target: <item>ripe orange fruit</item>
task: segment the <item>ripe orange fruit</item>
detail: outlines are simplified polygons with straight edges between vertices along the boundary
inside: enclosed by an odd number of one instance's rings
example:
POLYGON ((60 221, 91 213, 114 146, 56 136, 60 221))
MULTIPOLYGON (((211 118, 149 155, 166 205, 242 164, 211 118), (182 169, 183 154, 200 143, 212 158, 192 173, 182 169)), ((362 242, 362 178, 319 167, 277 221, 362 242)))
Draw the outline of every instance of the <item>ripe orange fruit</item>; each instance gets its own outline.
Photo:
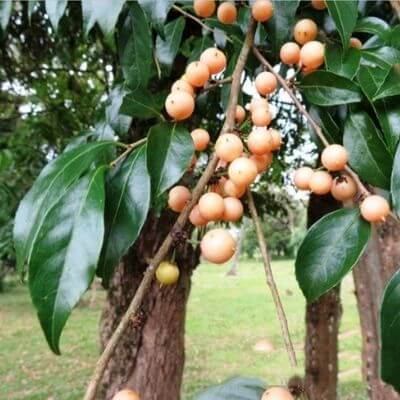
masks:
POLYGON ((241 124, 244 120, 246 116, 246 114, 245 110, 241 105, 237 105, 236 108, 235 115, 235 119, 236 123, 241 124))
POLYGON ((209 70, 210 74, 216 74, 222 72, 226 67, 227 62, 225 54, 217 48, 209 48, 202 52, 200 57, 200 61, 207 65, 209 70))
POLYGON ((324 171, 315 171, 312 175, 309 182, 309 187, 312 192, 318 195, 323 195, 329 193, 331 189, 332 185, 332 178, 330 174, 328 172, 324 171))
POLYGON ((223 161, 230 162, 242 155, 243 149, 243 144, 240 138, 234 134, 228 133, 220 136, 217 140, 215 144, 215 151, 218 157, 223 161))
POLYGON ((319 67, 324 63, 324 54, 325 50, 324 46, 321 42, 317 41, 310 41, 304 45, 301 49, 300 54, 300 58, 303 68, 317 69, 319 67))
POLYGON ((318 28, 316 24, 313 20, 309 19, 302 19, 297 22, 294 28, 294 37, 297 43, 303 45, 308 42, 312 41, 317 37, 318 33, 318 28))
POLYGON ((276 90, 277 86, 277 80, 275 76, 270 72, 264 71, 257 75, 257 76, 255 80, 255 85, 257 90, 260 94, 264 96, 272 93, 276 90))
POLYGON ((350 47, 357 48, 357 49, 361 49, 363 45, 361 41, 357 38, 353 37, 351 38, 350 39, 350 47))
POLYGON ((126 389, 125 389, 118 392, 113 396, 112 400, 140 400, 140 398, 138 394, 134 391, 126 389))
POLYGON ((189 216, 189 221, 195 226, 205 226, 208 222, 205 218, 201 216, 198 205, 195 205, 191 212, 189 216))
POLYGON ((228 173, 229 179, 233 181, 237 185, 241 187, 250 185, 255 179, 258 173, 257 166, 253 161, 248 158, 244 157, 239 157, 232 161, 228 169, 228 173))
POLYGON ((273 159, 273 154, 269 152, 266 153, 261 155, 258 155, 254 154, 249 157, 249 159, 253 161, 256 165, 258 173, 262 173, 265 172, 272 163, 273 159))
POLYGON ((272 386, 267 389, 264 393, 261 400, 294 400, 294 398, 291 394, 289 390, 283 387, 277 386, 272 386))
POLYGON ((272 117, 272 116, 269 110, 263 107, 256 107, 258 108, 253 108, 251 115, 252 121, 255 126, 263 127, 267 126, 271 123, 272 117))
POLYGON ((164 285, 170 285, 174 284, 178 281, 180 272, 178 267, 174 264, 168 261, 164 261, 160 263, 155 272, 157 281, 161 284, 164 285))
POLYGON ((272 151, 273 144, 271 135, 266 128, 262 127, 258 128, 253 128, 251 132, 248 137, 247 144, 248 149, 254 154, 259 155, 272 151))
POLYGON ((207 260, 213 263, 220 264, 224 263, 230 259, 235 252, 236 247, 236 243, 231 234, 227 230, 218 228, 217 229, 213 229, 207 232, 202 239, 200 245, 202 256, 207 260))
POLYGON ((259 22, 265 22, 269 20, 273 15, 273 6, 270 0, 257 0, 253 3, 252 8, 252 15, 255 20, 259 22))
POLYGON ((229 1, 227 1, 220 4, 217 10, 217 18, 221 23, 226 24, 232 24, 236 21, 237 17, 237 11, 236 7, 234 3, 229 1))
POLYGON ((357 193, 357 186, 354 180, 348 175, 344 174, 339 177, 336 177, 333 182, 331 189, 331 193, 333 197, 339 201, 344 201, 352 199, 357 193))
POLYGON ((312 7, 317 10, 323 10, 327 8, 327 6, 325 0, 311 0, 312 7))
POLYGON ((280 58, 282 62, 283 63, 288 65, 295 64, 299 63, 300 59, 300 48, 297 43, 293 42, 287 42, 281 47, 280 52, 280 58))
POLYGON ((224 206, 223 220, 229 222, 235 222, 239 220, 242 216, 244 211, 241 201, 234 197, 226 197, 228 198, 224 198, 224 206))
POLYGON ((191 193, 187 187, 183 186, 176 186, 169 191, 168 200, 168 204, 171 209, 176 212, 181 212, 184 208, 186 204, 190 201, 192 196, 191 193))
POLYGON ((332 144, 334 145, 330 145, 324 149, 321 155, 321 163, 327 170, 332 171, 338 171, 343 170, 348 160, 348 154, 346 149, 342 146, 337 144, 332 144))
POLYGON ((203 87, 208 80, 210 76, 210 72, 207 65, 200 61, 196 61, 190 63, 187 67, 185 73, 187 81, 194 87, 203 87))
POLYGON ((360 207, 361 214, 365 220, 375 223, 385 221, 386 217, 390 214, 390 208, 389 204, 386 199, 381 196, 377 195, 368 196, 361 204, 360 207))
POLYGON ((224 193, 226 196, 238 198, 242 197, 245 194, 246 190, 246 186, 242 185, 238 185, 231 180, 229 179, 227 180, 226 180, 223 186, 224 193))
POLYGON ((263 109, 269 110, 269 104, 266 98, 252 98, 251 102, 250 103, 249 109, 252 113, 255 109, 261 108, 265 108, 263 109))
POLYGON ((193 5, 195 14, 200 17, 205 18, 212 16, 215 11, 216 7, 216 5, 215 0, 194 0, 193 5))
POLYGON ((269 127, 268 132, 270 135, 272 140, 271 151, 274 151, 280 149, 282 142, 282 138, 280 132, 277 130, 269 127))
POLYGON ((202 195, 198 203, 200 215, 208 221, 215 221, 219 220, 223 217, 224 209, 224 202, 222 196, 214 192, 209 192, 202 195))
POLYGON ((194 147, 196 151, 202 151, 206 149, 209 143, 210 139, 209 133, 204 129, 200 128, 199 128, 197 129, 196 129, 191 132, 191 136, 193 140, 194 144, 194 147))
POLYGON ((166 99, 165 104, 166 110, 169 116, 178 121, 183 120, 189 118, 192 114, 194 110, 195 106, 195 102, 194 101, 193 96, 186 92, 182 91, 176 91, 169 94, 166 99))
POLYGON ((183 79, 178 79, 180 80, 175 81, 171 88, 171 93, 177 92, 178 91, 182 91, 188 93, 193 96, 195 95, 194 89, 191 84, 187 81, 183 79))
POLYGON ((311 178, 314 173, 313 169, 309 167, 302 167, 298 169, 297 169, 294 174, 293 178, 295 186, 301 190, 309 190, 311 186, 309 186, 311 178))

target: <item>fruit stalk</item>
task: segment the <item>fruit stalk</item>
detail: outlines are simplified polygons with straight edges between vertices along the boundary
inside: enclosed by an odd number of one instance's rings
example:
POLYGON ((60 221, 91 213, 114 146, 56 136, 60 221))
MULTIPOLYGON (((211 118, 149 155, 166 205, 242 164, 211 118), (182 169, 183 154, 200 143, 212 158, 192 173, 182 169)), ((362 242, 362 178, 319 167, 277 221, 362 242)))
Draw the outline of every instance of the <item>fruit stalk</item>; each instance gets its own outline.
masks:
POLYGON ((255 204, 253 196, 250 190, 247 191, 248 204, 251 216, 256 230, 257 238, 263 261, 264 268, 266 276, 266 280, 272 295, 280 324, 285 346, 291 363, 293 367, 297 367, 297 359, 292 340, 290 335, 287 318, 280 298, 279 292, 276 285, 273 274, 268 253, 268 250, 261 224, 255 204))
MULTIPOLYGON (((130 321, 134 319, 150 287, 154 277, 156 268, 167 256, 173 244, 173 239, 171 232, 175 232, 183 230, 188 220, 190 212, 197 203, 205 188, 208 182, 213 175, 218 162, 218 156, 214 153, 192 193, 192 199, 187 204, 176 221, 170 233, 167 236, 155 255, 152 261, 145 271, 143 279, 138 288, 127 310, 107 344, 96 364, 95 370, 87 388, 84 400, 95 400, 98 387, 100 383, 108 363, 111 358, 118 343, 129 325, 130 321)), ((241 77, 247 61, 248 56, 252 47, 256 25, 253 19, 250 19, 249 28, 234 70, 232 74, 232 81, 224 125, 223 126, 219 135, 232 131, 235 125, 235 113, 239 94, 241 87, 241 77)))

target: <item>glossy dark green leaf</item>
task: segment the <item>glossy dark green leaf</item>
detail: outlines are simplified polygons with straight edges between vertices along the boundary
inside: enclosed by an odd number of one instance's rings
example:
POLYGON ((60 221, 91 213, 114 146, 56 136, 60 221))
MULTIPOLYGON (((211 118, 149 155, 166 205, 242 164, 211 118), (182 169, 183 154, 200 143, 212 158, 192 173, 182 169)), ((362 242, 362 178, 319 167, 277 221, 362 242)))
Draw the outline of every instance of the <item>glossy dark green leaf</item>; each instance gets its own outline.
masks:
POLYGON ((0 2, 0 25, 3 30, 5 30, 6 29, 11 15, 13 3, 12 0, 5 0, 0 2))
POLYGON ((380 315, 380 332, 381 342, 380 365, 380 373, 383 381, 393 386, 398 391, 400 391, 400 366, 399 362, 400 350, 400 342, 398 339, 400 335, 400 271, 397 271, 393 276, 385 289, 381 306, 380 315))
POLYGON ((109 103, 105 111, 105 121, 114 131, 118 135, 122 135, 126 134, 132 122, 132 118, 128 116, 124 115, 120 113, 120 108, 122 104, 124 96, 128 93, 121 87, 117 85, 113 89, 110 94, 109 99, 109 103))
POLYGON ((389 24, 385 21, 379 18, 375 17, 366 17, 359 20, 356 25, 354 31, 358 32, 362 32, 369 33, 378 36, 383 39, 387 39, 390 33, 390 28, 389 24))
POLYGON ((400 95, 400 63, 393 65, 381 86, 378 89, 374 96, 373 101, 389 97, 400 95))
POLYGON ((398 25, 393 28, 391 33, 390 36, 390 45, 400 50, 400 25, 398 25))
POLYGON ((357 262, 367 245, 370 235, 370 224, 361 218, 358 208, 353 209, 341 209, 327 215, 314 224, 309 230, 299 249, 295 263, 297 281, 307 301, 311 303, 338 284, 357 262))
POLYGON ((322 128, 330 143, 342 143, 342 133, 339 127, 332 116, 332 112, 320 107, 311 106, 309 111, 312 117, 318 124, 322 128))
POLYGON ((200 38, 197 37, 192 39, 192 44, 190 52, 188 54, 184 54, 188 59, 188 63, 195 61, 199 59, 202 52, 206 49, 210 47, 213 47, 214 43, 210 36, 205 35, 200 38))
POLYGON ((235 377, 217 386, 208 389, 197 397, 196 400, 259 400, 266 389, 266 385, 260 380, 252 378, 240 377, 235 377))
POLYGON ((185 25, 185 17, 180 17, 165 25, 164 30, 164 39, 158 35, 156 41, 156 56, 159 61, 160 65, 166 69, 169 72, 171 68, 180 47, 181 43, 182 36, 185 25))
POLYGON ((34 244, 38 237, 41 228, 46 218, 48 210, 52 209, 54 205, 58 203, 67 189, 83 175, 102 155, 116 145, 112 142, 102 141, 80 145, 67 152, 63 153, 45 167, 42 171, 30 190, 23 199, 20 204, 16 214, 14 228, 14 241, 16 252, 18 269, 22 271, 25 263, 29 264, 34 244))
MULTIPOLYGON (((105 35, 108 35, 113 32, 118 19, 120 13, 125 2, 125 0, 114 0, 111 2, 107 0, 82 0, 82 9, 84 29, 86 34, 88 34, 95 24, 97 22, 105 35)), ((53 0, 49 0, 50 2, 53 0)))
POLYGON ((187 169, 194 153, 193 141, 189 132, 183 125, 164 122, 151 127, 148 134, 147 149, 147 164, 151 179, 152 193, 154 198, 160 195, 179 180, 187 169))
POLYGON ((353 31, 356 25, 358 14, 358 9, 357 11, 358 4, 358 0, 326 0, 327 5, 329 13, 334 21, 342 42, 343 48, 348 48, 350 38, 353 31))
POLYGON ((294 24, 296 12, 301 1, 295 0, 291 1, 279 0, 273 0, 274 10, 274 15, 268 22, 266 25, 267 36, 271 46, 272 54, 279 54, 279 49, 292 35, 292 31, 294 24))
POLYGON ((374 95, 385 79, 387 72, 381 68, 361 65, 357 77, 363 91, 370 101, 380 124, 382 130, 384 134, 384 138, 388 148, 392 155, 395 153, 400 137, 400 96, 396 96, 373 101, 373 97, 374 95))
POLYGON ((109 176, 107 180, 106 191, 105 226, 105 232, 104 245, 101 254, 101 258, 98 265, 97 274, 102 278, 104 286, 107 288, 116 266, 121 258, 128 250, 138 237, 146 219, 150 203, 150 178, 147 170, 146 161, 146 146, 143 145, 131 153, 109 176))
POLYGON ((393 168, 391 176, 391 185, 390 189, 391 193, 393 206, 397 214, 400 215, 400 146, 398 146, 395 155, 393 164, 393 168))
POLYGON ((164 106, 165 94, 161 93, 155 94, 151 93, 146 89, 136 89, 126 94, 124 98, 122 104, 120 108, 120 113, 133 117, 137 117, 143 119, 147 119, 157 117, 161 117, 161 111, 164 106))
POLYGON ((316 71, 304 77, 300 85, 308 101, 313 104, 323 106, 343 105, 344 104, 360 102, 362 99, 362 95, 359 86, 347 78, 340 76, 328 71, 316 71))
POLYGON ((54 29, 57 30, 59 21, 65 12, 68 1, 66 0, 46 0, 45 2, 46 12, 54 29))
POLYGON ((392 66, 396 64, 400 63, 400 50, 393 47, 387 46, 379 46, 378 48, 362 50, 362 61, 361 59, 362 64, 374 67, 374 66, 378 66, 383 69, 389 71, 392 66))
POLYGON ((380 136, 380 133, 367 113, 363 112, 349 112, 344 131, 343 143, 349 153, 350 165, 358 174, 363 180, 372 185, 386 189, 390 189, 390 179, 393 161, 392 157, 386 147, 380 136))
POLYGON ((144 12, 137 2, 130 2, 130 12, 128 17, 121 32, 120 42, 121 54, 120 54, 123 73, 126 81, 130 88, 135 89, 139 87, 146 87, 153 71, 153 43, 151 31, 147 18, 144 12))
POLYGON ((46 208, 46 215, 33 246, 29 267, 29 286, 32 299, 37 311, 39 319, 49 345, 53 352, 60 354, 59 343, 60 335, 72 310, 93 280, 102 245, 104 232, 104 175, 107 168, 103 166, 76 181, 66 189, 59 201, 46 208))
POLYGON ((170 9, 174 3, 174 0, 138 0, 139 3, 149 16, 152 24, 159 33, 162 33, 163 29, 164 22, 166 21, 168 13, 170 9))
POLYGON ((327 49, 325 52, 325 61, 327 69, 335 74, 343 76, 347 78, 352 79, 356 74, 359 67, 360 62, 361 58, 361 53, 359 49, 353 48, 346 49, 346 51, 343 51, 342 47, 335 45, 327 45, 327 49))
MULTIPOLYGON (((222 107, 225 111, 228 105, 228 104, 231 86, 231 84, 225 84, 221 89, 221 101, 222 107)), ((233 72, 235 68, 239 54, 238 52, 234 52, 230 57, 227 67, 224 73, 224 76, 230 76, 233 72)))

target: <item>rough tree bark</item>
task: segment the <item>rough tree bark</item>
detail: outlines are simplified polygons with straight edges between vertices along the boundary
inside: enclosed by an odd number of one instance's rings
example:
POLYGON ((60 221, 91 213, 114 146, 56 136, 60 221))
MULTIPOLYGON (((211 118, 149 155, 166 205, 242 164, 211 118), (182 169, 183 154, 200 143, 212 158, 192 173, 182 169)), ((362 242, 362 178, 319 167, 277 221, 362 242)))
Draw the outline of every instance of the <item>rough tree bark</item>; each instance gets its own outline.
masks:
MULTIPOLYGON (((305 388, 307 396, 311 400, 337 400, 338 354, 338 335, 340 319, 342 310, 340 300, 340 288, 337 287, 326 294, 314 303, 307 305, 306 314, 305 368, 305 388)), ((317 196, 311 195, 308 210, 308 226, 310 226, 325 215, 341 207, 330 195, 326 196, 317 196)))
POLYGON ((356 291, 356 295, 362 333, 362 371, 364 380, 367 385, 368 396, 372 400, 399 400, 400 396, 379 379, 379 353, 380 349, 379 340, 379 321, 378 317, 380 304, 383 291, 389 279, 398 268, 400 263, 400 249, 398 245, 400 238, 400 226, 392 220, 388 221, 373 228, 371 240, 367 250, 356 267, 354 268, 353 273, 356 291))
MULTIPOLYGON (((186 305, 190 289, 190 280, 193 269, 198 264, 199 253, 188 243, 179 245, 179 249, 176 253, 176 261, 180 268, 181 274, 178 284, 170 287, 161 287, 155 281, 142 307, 140 318, 133 321, 123 339, 119 344, 108 366, 102 382, 101 399, 111 399, 116 390, 126 387, 136 390, 140 393, 141 400, 176 400, 180 398, 180 391, 184 362, 184 336, 186 305)), ((110 288, 102 317, 100 339, 103 348, 126 310, 141 280, 148 261, 158 249, 162 241, 170 230, 175 219, 170 212, 164 212, 160 218, 149 218, 139 238, 130 252, 119 265, 110 288)))

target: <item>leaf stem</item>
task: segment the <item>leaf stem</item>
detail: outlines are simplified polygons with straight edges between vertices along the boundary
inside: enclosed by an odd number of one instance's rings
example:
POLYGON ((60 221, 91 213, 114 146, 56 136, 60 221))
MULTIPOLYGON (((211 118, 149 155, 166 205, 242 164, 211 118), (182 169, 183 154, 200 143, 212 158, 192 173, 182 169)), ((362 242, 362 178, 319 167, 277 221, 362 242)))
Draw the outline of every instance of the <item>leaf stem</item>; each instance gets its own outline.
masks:
MULTIPOLYGON (((203 192, 208 182, 213 175, 219 159, 214 152, 207 166, 192 192, 192 199, 185 207, 179 216, 171 230, 154 256, 152 261, 147 268, 143 278, 127 310, 107 344, 102 354, 98 360, 92 377, 87 388, 84 400, 95 400, 98 387, 100 383, 108 364, 121 338, 128 327, 130 322, 138 312, 144 298, 150 288, 157 267, 164 259, 167 255, 173 243, 171 232, 174 232, 183 230, 188 220, 190 212, 197 203, 203 192)), ((247 34, 237 61, 232 77, 232 82, 226 116, 224 124, 219 135, 229 132, 234 128, 235 122, 235 113, 241 86, 241 77, 243 72, 253 43, 255 31, 255 22, 251 17, 247 34)))
POLYGON ((214 89, 215 88, 221 85, 228 84, 232 82, 232 76, 230 76, 223 79, 212 81, 210 83, 206 84, 203 90, 203 92, 214 89))
MULTIPOLYGON (((125 148, 126 150, 122 153, 108 165, 111 167, 114 167, 123 159, 135 148, 139 146, 147 141, 147 137, 139 140, 130 144, 123 144, 125 148)), ((119 143, 117 144, 121 146, 122 144, 121 142, 117 142, 119 143)))

